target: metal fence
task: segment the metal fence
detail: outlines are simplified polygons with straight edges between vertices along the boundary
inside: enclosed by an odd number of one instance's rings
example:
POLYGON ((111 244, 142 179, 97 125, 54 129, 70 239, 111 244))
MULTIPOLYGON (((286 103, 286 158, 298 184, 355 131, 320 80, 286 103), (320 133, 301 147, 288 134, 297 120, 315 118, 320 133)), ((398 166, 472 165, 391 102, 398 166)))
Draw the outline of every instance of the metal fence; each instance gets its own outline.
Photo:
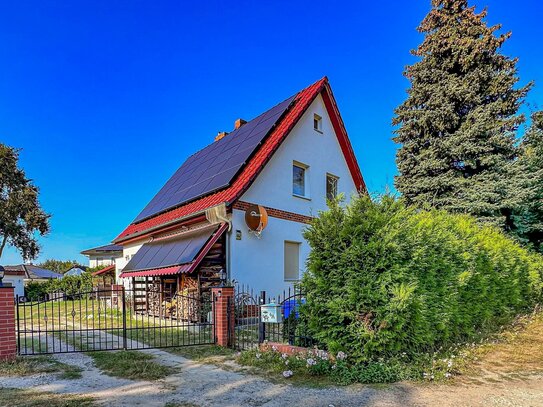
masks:
POLYGON ((144 293, 143 300, 140 291, 129 290, 122 287, 114 287, 110 289, 71 294, 64 294, 60 297, 38 301, 24 302, 18 297, 16 303, 18 353, 22 355, 128 349, 158 348, 208 344, 215 343, 214 321, 212 301, 210 297, 171 294, 156 290, 144 293))
POLYGON ((268 297, 266 291, 255 292, 248 285, 236 284, 235 288, 233 312, 235 318, 232 327, 232 338, 231 343, 234 348, 240 350, 256 349, 264 341, 283 343, 303 347, 310 347, 316 344, 315 340, 310 336, 301 310, 306 302, 305 295, 299 287, 292 287, 275 296, 268 297), (262 310, 270 304, 274 304, 279 318, 277 322, 267 322, 262 319, 262 310))

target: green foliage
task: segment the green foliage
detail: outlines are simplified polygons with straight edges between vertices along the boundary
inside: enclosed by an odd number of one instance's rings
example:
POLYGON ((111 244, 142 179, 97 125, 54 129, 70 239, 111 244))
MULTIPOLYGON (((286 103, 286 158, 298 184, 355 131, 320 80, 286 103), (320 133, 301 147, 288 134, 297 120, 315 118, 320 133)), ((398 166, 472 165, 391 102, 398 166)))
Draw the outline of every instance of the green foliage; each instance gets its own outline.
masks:
POLYGON ((302 286, 308 300, 300 311, 310 333, 320 343, 325 345, 332 352, 345 351, 354 362, 367 364, 382 358, 389 360, 405 352, 413 361, 421 354, 480 337, 482 333, 493 330, 534 305, 540 300, 542 287, 543 257, 524 249, 492 226, 480 226, 471 216, 450 214, 441 210, 422 210, 404 206, 404 202, 387 195, 376 201, 367 196, 354 197, 346 208, 333 201, 328 211, 320 213, 304 234, 312 249, 308 259, 308 272, 303 275, 302 286))
POLYGON ((543 252, 543 111, 539 111, 532 114, 532 123, 522 140, 520 158, 516 164, 517 168, 517 178, 522 183, 527 186, 527 194, 525 194, 522 204, 514 213, 514 234, 523 242, 532 245, 538 252, 543 252))
POLYGON ((93 287, 93 278, 91 272, 86 272, 79 276, 65 276, 61 279, 55 279, 44 282, 30 282, 25 288, 25 296, 30 300, 35 301, 44 299, 48 293, 59 292, 65 293, 66 295, 71 296, 80 293, 86 293, 91 291, 93 287))
POLYGON ((43 262, 37 265, 39 267, 59 273, 63 274, 74 265, 79 263, 75 260, 64 260, 48 259, 43 262))
POLYGON ((18 166, 19 151, 0 143, 0 258, 5 247, 9 244, 19 251, 25 260, 35 259, 39 252, 39 247, 35 235, 37 233, 42 236, 47 234, 49 230, 49 215, 42 210, 38 201, 38 189, 18 166))
POLYGON ((79 276, 65 276, 61 279, 55 280, 51 280, 47 283, 48 287, 47 288, 48 292, 62 292, 69 296, 74 295, 78 293, 85 293, 91 291, 93 286, 92 283, 92 275, 90 272, 86 272, 79 276))
POLYGON ((499 53, 502 46, 511 33, 497 34, 500 25, 489 27, 485 21, 486 10, 477 14, 474 7, 469 7, 467 0, 432 0, 432 9, 417 29, 426 36, 421 45, 411 52, 421 60, 406 68, 404 75, 412 82, 407 98, 395 111, 394 125, 398 125, 394 141, 400 145, 396 158, 399 174, 394 182, 408 203, 420 206, 429 205, 454 212, 472 214, 480 220, 508 230, 512 227, 511 212, 521 201, 525 192, 524 185, 518 183, 512 173, 518 152, 515 139, 517 128, 525 121, 523 116, 517 112, 532 84, 516 89, 518 80, 516 60, 499 53))
POLYGON ((25 295, 27 299, 32 301, 36 301, 44 299, 49 291, 49 282, 29 282, 25 287, 25 295))

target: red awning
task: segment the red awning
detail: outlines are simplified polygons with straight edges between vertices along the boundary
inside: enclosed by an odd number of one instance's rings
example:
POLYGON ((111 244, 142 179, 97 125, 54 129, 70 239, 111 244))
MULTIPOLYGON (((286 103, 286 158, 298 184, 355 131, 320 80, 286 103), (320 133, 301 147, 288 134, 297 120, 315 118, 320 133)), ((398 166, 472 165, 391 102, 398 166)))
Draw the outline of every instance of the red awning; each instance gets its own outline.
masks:
POLYGON ((169 267, 146 270, 141 271, 125 272, 121 273, 121 277, 138 277, 153 276, 170 275, 174 275, 184 273, 189 273, 192 271, 194 263, 190 263, 184 265, 169 267))
POLYGON ((109 266, 104 268, 100 270, 96 271, 92 273, 93 276, 97 276, 105 274, 115 270, 115 265, 111 265, 109 266))
POLYGON ((224 223, 213 231, 208 232, 204 231, 198 233, 196 239, 193 234, 189 234, 185 237, 181 237, 177 236, 171 239, 158 240, 142 246, 120 275, 122 277, 142 277, 151 276, 174 275, 184 273, 192 273, 198 266, 202 260, 211 248, 228 227, 228 224, 224 223), (171 264, 170 258, 189 252, 187 256, 181 256, 176 258, 185 260, 185 262, 178 264, 171 264), (152 257, 151 264, 155 267, 143 268, 136 267, 138 265, 143 264, 147 261, 146 258, 152 257), (167 255, 160 257, 161 253, 167 255), (132 264, 137 265, 131 269, 132 264))

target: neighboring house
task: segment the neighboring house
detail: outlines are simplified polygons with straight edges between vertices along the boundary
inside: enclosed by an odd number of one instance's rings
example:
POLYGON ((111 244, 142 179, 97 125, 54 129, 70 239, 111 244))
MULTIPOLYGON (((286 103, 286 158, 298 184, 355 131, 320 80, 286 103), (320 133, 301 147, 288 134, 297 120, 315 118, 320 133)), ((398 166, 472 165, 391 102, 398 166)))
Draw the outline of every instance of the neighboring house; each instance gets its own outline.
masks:
POLYGON ((10 266, 5 266, 5 271, 22 271, 24 274, 24 281, 25 285, 30 282, 46 282, 52 279, 59 279, 63 277, 63 275, 59 273, 30 264, 20 264, 22 265, 10 266))
POLYGON ((81 253, 89 258, 89 267, 94 268, 102 266, 110 266, 115 264, 117 259, 123 257, 123 250, 122 246, 111 244, 82 251, 81 253))
POLYGON ((2 281, 3 284, 10 284, 14 289, 14 296, 24 296, 24 282, 25 272, 22 270, 16 270, 5 268, 5 273, 4 277, 2 281))
POLYGON ((64 272, 63 277, 70 276, 80 276, 86 272, 87 268, 86 266, 78 265, 79 264, 74 264, 74 265, 64 272))
POLYGON ((249 122, 238 119, 231 134, 219 133, 215 142, 189 157, 129 226, 113 242, 123 247, 123 257, 117 261, 117 270, 127 286, 153 285, 172 293, 202 293, 211 287, 227 280, 248 284, 255 292, 266 290, 269 296, 274 296, 301 278, 310 247, 301 235, 313 215, 327 208, 326 201, 342 192, 348 200, 353 193, 366 191, 365 185, 327 78, 323 78, 249 122), (267 227, 257 234, 249 228, 245 218, 260 214, 268 219, 267 227))

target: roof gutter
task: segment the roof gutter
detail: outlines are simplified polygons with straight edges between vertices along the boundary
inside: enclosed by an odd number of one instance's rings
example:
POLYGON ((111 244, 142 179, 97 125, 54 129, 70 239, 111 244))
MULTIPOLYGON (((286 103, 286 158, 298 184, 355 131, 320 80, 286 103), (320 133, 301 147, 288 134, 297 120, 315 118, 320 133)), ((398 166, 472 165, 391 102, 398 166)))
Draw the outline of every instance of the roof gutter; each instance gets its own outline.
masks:
MULTIPOLYGON (((152 227, 122 238, 113 240, 113 243, 118 244, 126 244, 138 240, 142 239, 146 237, 159 230, 163 232, 172 229, 189 220, 193 220, 189 223, 195 223, 199 221, 208 219, 206 215, 207 211, 211 208, 218 206, 225 205, 225 203, 221 203, 223 204, 213 206, 184 216, 162 224, 152 227)), ((225 219, 224 221, 231 227, 231 221, 225 219)))

